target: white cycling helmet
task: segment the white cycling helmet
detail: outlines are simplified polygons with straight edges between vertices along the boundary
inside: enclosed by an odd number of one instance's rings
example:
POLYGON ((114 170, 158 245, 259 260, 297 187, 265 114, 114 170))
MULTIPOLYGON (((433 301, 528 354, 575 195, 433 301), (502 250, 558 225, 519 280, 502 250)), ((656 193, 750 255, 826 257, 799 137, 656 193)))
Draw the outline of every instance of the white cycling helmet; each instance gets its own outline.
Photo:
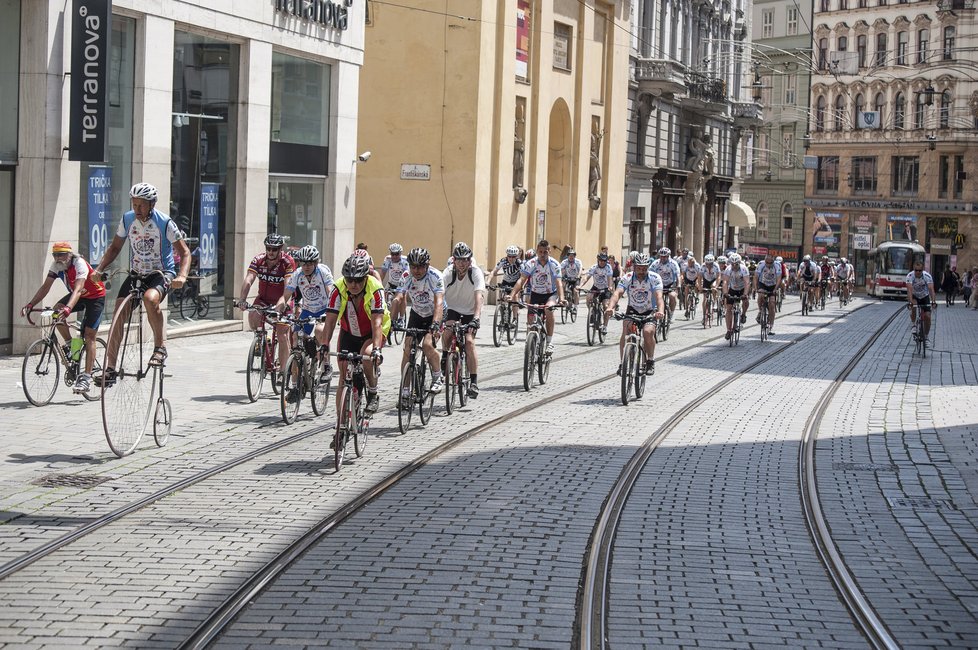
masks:
POLYGON ((710 264, 714 262, 715 262, 715 256, 711 254, 707 254, 704 258, 704 263, 710 264))
POLYGON ((728 259, 729 263, 734 264, 738 264, 742 261, 740 255, 736 253, 732 253, 729 257, 728 259))
POLYGON ((779 256, 778 255, 775 259, 776 262, 781 263, 783 262, 783 257, 779 256))
POLYGON ((398 243, 392 243, 389 247, 390 254, 399 254, 403 252, 403 247, 398 243))
POLYGON ((803 261, 808 262, 810 262, 812 259, 811 255, 806 254, 803 259, 803 261))
POLYGON ((519 247, 515 245, 511 245, 506 248, 506 256, 519 256, 520 252, 519 247))
POLYGON ((670 256, 671 254, 671 250, 667 247, 663 247, 659 249, 658 254, 660 257, 665 256, 670 256))
POLYGON ((723 256, 722 255, 717 258, 717 262, 723 264, 729 263, 728 262, 728 258, 725 256, 723 256))
POLYGON ((131 187, 130 192, 131 198, 137 198, 144 199, 153 203, 157 202, 158 196, 158 192, 156 187, 148 183, 137 183, 131 187))

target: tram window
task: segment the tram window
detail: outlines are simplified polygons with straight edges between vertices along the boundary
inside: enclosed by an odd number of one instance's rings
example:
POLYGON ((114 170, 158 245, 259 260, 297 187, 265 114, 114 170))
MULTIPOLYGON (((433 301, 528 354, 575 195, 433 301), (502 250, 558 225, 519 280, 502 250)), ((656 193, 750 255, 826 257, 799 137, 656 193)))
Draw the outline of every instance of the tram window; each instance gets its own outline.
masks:
POLYGON ((882 272, 888 274, 904 274, 909 273, 912 269, 913 251, 909 248, 890 248, 883 257, 883 267, 882 272))

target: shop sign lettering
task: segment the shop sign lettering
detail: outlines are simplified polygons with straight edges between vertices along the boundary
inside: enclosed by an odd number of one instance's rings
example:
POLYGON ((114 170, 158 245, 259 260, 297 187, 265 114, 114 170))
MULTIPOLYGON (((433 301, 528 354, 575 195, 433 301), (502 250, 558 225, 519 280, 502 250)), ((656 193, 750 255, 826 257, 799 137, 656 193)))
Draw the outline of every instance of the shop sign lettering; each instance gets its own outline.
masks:
POLYGON ((353 4, 353 0, 274 0, 275 11, 339 30, 347 30, 349 9, 353 4))
POLYGON ((111 0, 76 0, 72 17, 71 76, 69 102, 69 160, 78 161, 101 162, 105 160, 106 137, 106 96, 111 0))

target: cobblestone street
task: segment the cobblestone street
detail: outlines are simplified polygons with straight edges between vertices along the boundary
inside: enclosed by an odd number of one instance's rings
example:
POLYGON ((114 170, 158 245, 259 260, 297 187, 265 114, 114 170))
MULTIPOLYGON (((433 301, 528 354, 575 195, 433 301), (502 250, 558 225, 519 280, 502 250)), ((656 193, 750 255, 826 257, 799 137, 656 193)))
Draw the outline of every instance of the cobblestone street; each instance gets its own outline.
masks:
POLYGON ((814 470, 818 495, 834 545, 870 607, 896 641, 906 647, 978 647, 978 318, 970 309, 939 309, 927 358, 915 356, 903 303, 865 300, 802 317, 798 298, 788 297, 774 338, 760 342, 753 305, 738 347, 729 347, 718 329, 676 319, 641 399, 623 407, 617 376, 619 324, 602 346, 587 346, 583 316, 574 324, 558 325, 549 382, 526 393, 522 386, 523 340, 494 349, 488 308, 478 340, 480 396, 449 417, 440 395, 430 424, 399 433, 395 403, 400 351, 387 352, 381 384, 382 411, 373 418, 366 452, 335 473, 329 443, 335 419, 332 399, 324 417, 314 417, 306 400, 295 425, 285 426, 272 392, 251 404, 245 396, 245 362, 251 334, 234 333, 173 340, 165 371, 176 424, 167 446, 158 449, 149 434, 133 455, 118 460, 105 443, 99 404, 82 401, 62 385, 50 406, 32 408, 23 397, 19 358, 0 359, 0 439, 4 448, 0 496, 0 647, 179 647, 247 580, 312 530, 323 529, 259 591, 214 639, 218 647, 503 647, 564 648, 582 643, 582 569, 593 552, 595 524, 628 463, 660 431, 667 431, 638 471, 618 521, 608 576, 606 636, 611 647, 868 647, 817 551, 802 506, 799 455, 804 432, 826 390, 836 389, 818 423, 814 470), (398 477, 357 509, 346 506, 399 471, 398 477), (227 464, 206 478, 199 473, 227 464))

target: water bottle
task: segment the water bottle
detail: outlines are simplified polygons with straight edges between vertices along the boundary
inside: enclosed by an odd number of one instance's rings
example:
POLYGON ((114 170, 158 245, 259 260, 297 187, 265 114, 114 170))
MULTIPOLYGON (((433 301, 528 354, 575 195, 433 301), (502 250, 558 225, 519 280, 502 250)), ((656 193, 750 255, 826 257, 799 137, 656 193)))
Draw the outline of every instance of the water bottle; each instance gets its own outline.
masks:
POLYGON ((70 359, 75 362, 80 361, 81 351, 84 346, 84 340, 80 337, 73 337, 70 342, 70 359))

